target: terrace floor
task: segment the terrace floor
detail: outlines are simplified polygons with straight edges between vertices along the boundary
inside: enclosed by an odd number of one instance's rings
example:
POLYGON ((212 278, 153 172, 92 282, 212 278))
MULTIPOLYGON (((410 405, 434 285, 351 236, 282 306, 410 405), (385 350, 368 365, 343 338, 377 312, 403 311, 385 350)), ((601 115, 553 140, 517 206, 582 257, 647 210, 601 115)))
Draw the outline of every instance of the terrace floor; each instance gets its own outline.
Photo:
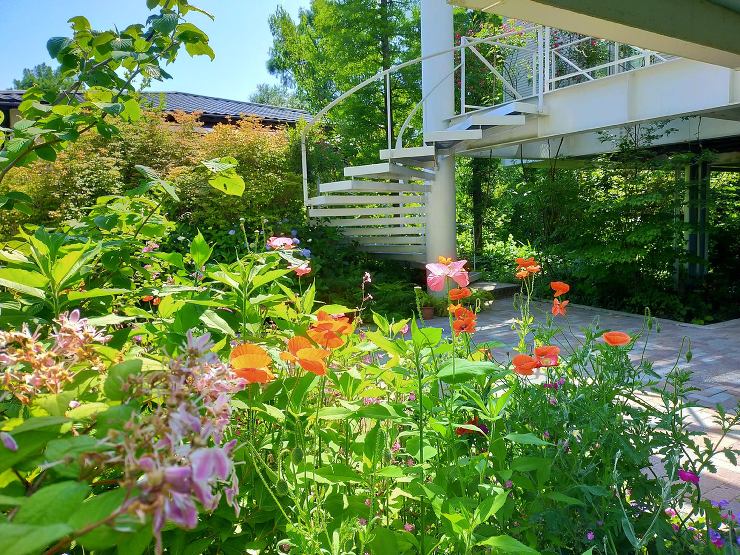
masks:
MULTIPOLYGON (((643 348, 646 359, 652 362, 657 373, 664 377, 678 362, 680 367, 693 370, 691 384, 698 389, 688 397, 699 406, 689 409, 689 420, 693 428, 704 433, 715 442, 719 437, 718 429, 713 420, 717 403, 734 412, 740 401, 740 319, 711 325, 701 326, 654 318, 654 324, 645 346, 644 334, 638 341, 630 356, 637 360, 642 356, 643 348), (693 355, 690 362, 686 362, 685 351, 689 344, 693 355), (679 350, 682 354, 678 361, 679 350)), ((514 348, 519 339, 511 326, 519 315, 512 298, 498 298, 491 306, 484 308, 478 316, 476 343, 493 340, 501 341, 506 346, 493 350, 497 360, 505 360, 514 355, 514 348)), ((576 337, 584 338, 580 330, 596 321, 602 329, 623 331, 632 334, 645 330, 643 316, 577 305, 568 305, 568 317, 557 320, 561 326, 570 328, 576 337)), ((702 476, 703 496, 711 500, 730 499, 736 513, 740 511, 740 471, 720 454, 716 459, 718 473, 702 476)), ((550 302, 532 301, 531 314, 539 321, 544 321, 551 307, 550 302)), ((740 431, 734 431, 723 440, 722 446, 740 448, 740 431)), ((449 333, 449 326, 446 319, 436 318, 427 323, 432 326, 443 326, 449 333)), ((568 346, 555 341, 565 353, 568 346)), ((645 397, 648 401, 653 395, 646 391, 645 397)))

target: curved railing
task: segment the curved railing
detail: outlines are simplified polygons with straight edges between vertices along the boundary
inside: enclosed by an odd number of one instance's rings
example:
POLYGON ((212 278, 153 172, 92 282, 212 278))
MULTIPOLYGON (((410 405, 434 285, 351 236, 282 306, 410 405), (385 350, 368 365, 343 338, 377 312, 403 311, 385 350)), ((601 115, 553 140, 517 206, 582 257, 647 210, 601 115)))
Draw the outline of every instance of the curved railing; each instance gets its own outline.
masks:
MULTIPOLYGON (((460 52, 460 61, 452 71, 441 77, 413 107, 401 126, 395 142, 395 149, 403 148, 403 138, 412 120, 432 93, 458 71, 460 71, 460 114, 465 114, 470 109, 478 109, 496 106, 474 106, 466 103, 466 71, 469 64, 465 53, 469 53, 495 77, 501 85, 503 103, 526 98, 536 98, 541 111, 544 95, 562 87, 594 80, 666 61, 666 55, 632 46, 537 25, 528 24, 517 29, 488 37, 461 37, 459 44, 449 49, 412 59, 379 72, 354 86, 321 109, 301 131, 301 152, 304 204, 308 206, 308 169, 306 140, 308 132, 322 120, 330 110, 355 93, 385 78, 387 86, 391 75, 406 68, 445 54, 460 52), (482 45, 494 46, 500 51, 510 53, 502 59, 508 64, 497 68, 495 63, 502 63, 501 57, 492 64, 477 47, 482 45), (587 54, 588 46, 607 56, 591 60, 587 54), (519 45, 505 40, 519 36, 519 45)), ((386 112, 388 148, 392 149, 392 101, 386 97, 386 112)), ((391 91, 386 85, 386 95, 391 91)))

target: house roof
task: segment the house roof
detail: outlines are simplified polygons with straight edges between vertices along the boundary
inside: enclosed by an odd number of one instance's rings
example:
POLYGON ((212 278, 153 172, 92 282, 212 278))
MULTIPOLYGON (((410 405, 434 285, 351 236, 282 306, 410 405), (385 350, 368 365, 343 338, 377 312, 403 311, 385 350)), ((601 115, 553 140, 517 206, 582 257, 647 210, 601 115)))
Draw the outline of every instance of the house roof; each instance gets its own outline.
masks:
MULTIPOLYGON (((147 92, 142 93, 155 108, 161 106, 164 111, 201 112, 204 123, 213 123, 229 118, 256 117, 265 122, 274 123, 296 123, 299 119, 311 120, 311 115, 307 111, 277 106, 207 96, 189 93, 173 91, 163 92, 147 92)), ((0 107, 15 107, 21 102, 24 91, 20 90, 0 90, 0 107)))

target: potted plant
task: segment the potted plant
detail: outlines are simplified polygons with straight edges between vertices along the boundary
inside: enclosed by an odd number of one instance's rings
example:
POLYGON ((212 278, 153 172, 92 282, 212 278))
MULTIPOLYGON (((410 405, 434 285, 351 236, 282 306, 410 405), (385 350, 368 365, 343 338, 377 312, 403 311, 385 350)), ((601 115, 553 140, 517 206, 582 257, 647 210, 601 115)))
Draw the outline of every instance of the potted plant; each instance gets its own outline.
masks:
POLYGON ((423 320, 433 319, 435 316, 435 299, 429 293, 425 292, 422 288, 417 286, 414 289, 416 297, 417 310, 423 320))

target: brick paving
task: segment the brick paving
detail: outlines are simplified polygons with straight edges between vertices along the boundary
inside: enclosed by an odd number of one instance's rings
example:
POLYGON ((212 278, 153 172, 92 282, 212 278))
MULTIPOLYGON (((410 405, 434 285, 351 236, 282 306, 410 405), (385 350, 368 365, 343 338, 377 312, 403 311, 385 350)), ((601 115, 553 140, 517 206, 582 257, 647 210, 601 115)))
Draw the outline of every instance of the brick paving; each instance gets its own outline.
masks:
MULTIPOLYGON (((577 305, 568 305, 568 316, 557 321, 562 327, 569 328, 576 337, 583 339, 582 329, 596 322, 602 329, 623 331, 632 334, 643 333, 630 355, 636 361, 643 357, 653 363, 653 369, 661 376, 668 374, 676 365, 694 371, 689 384, 698 389, 687 396, 698 406, 688 409, 691 428, 704 433, 713 442, 719 440, 719 432, 714 420, 716 404, 720 404, 729 411, 735 411, 740 401, 740 319, 711 325, 701 326, 654 318, 652 330, 646 330, 643 316, 577 305), (690 344, 692 360, 686 361, 685 352, 690 344)), ((519 314, 512 298, 498 298, 492 305, 484 308, 478 316, 476 342, 495 340, 504 343, 504 347, 493 350, 498 361, 513 356, 518 337, 511 327, 519 314)), ((736 514, 740 512, 740 471, 720 454, 716 459, 717 473, 702 475, 702 491, 706 499, 729 499, 736 514)), ((537 321, 544 322, 552 304, 548 302, 532 301, 531 312, 537 321)), ((735 430, 723 440, 722 446, 740 448, 740 430, 735 430)), ((449 334, 447 319, 435 318, 427 325, 444 327, 449 334)), ((567 353, 568 345, 560 343, 562 350, 567 353)), ((645 392, 645 399, 650 401, 651 393, 645 392)))

